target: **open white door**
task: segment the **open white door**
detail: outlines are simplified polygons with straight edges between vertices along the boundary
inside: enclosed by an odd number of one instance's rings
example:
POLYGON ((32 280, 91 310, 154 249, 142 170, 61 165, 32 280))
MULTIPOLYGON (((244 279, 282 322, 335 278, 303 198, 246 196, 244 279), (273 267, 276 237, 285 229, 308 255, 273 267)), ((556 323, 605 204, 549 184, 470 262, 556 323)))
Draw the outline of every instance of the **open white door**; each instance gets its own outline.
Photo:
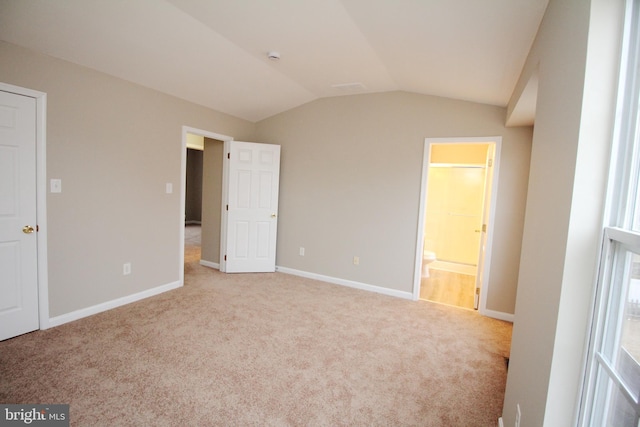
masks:
POLYGON ((38 329, 39 321, 37 267, 36 207, 36 99, 29 97, 0 91, 0 341, 38 329))
POLYGON ((221 248, 221 271, 229 273, 256 272, 275 272, 275 266, 279 185, 280 145, 233 141, 226 141, 225 146, 225 163, 223 183, 223 198, 226 202, 223 213, 221 248))
POLYGON ((474 300, 474 307, 477 311, 480 307, 481 288, 485 273, 485 265, 487 258, 488 229, 491 216, 492 198, 494 179, 494 168, 496 147, 496 143, 490 143, 488 148, 485 167, 484 196, 482 222, 480 244, 479 256, 477 265, 478 267, 476 278, 476 286, 474 300))

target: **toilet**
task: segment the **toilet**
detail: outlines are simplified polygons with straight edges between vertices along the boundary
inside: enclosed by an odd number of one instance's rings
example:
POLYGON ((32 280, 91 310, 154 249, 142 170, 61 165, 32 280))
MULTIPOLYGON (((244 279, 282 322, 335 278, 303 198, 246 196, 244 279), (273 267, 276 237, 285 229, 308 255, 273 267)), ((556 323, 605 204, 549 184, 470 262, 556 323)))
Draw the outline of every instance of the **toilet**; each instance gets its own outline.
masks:
POLYGON ((425 277, 429 277, 429 269, 428 265, 434 261, 436 260, 436 256, 435 252, 425 250, 423 251, 422 272, 422 276, 425 277))

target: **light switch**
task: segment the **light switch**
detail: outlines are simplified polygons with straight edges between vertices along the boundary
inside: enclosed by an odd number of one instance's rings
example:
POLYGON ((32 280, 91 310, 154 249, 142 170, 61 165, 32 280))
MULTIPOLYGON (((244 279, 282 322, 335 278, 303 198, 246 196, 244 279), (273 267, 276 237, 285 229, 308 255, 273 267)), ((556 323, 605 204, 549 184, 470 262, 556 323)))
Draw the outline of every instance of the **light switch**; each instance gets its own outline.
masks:
POLYGON ((62 190, 61 185, 61 179, 51 179, 50 182, 50 192, 53 193, 61 193, 62 190))
POLYGON ((171 194, 173 191, 173 187, 172 183, 166 183, 166 192, 167 194, 171 194))

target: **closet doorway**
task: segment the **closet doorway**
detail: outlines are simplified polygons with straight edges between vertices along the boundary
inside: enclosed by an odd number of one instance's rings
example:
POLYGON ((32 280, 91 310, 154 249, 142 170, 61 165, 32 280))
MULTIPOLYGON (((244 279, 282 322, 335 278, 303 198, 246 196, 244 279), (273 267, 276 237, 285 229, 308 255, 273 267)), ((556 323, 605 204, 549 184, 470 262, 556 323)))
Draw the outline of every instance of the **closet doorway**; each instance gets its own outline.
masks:
POLYGON ((426 139, 425 147, 420 215, 421 219, 419 243, 417 247, 417 267, 414 289, 414 298, 470 309, 478 309, 482 312, 486 304, 482 294, 487 292, 484 284, 488 283, 490 238, 492 229, 492 203, 495 193, 497 158, 499 138, 480 138, 476 139, 426 139))

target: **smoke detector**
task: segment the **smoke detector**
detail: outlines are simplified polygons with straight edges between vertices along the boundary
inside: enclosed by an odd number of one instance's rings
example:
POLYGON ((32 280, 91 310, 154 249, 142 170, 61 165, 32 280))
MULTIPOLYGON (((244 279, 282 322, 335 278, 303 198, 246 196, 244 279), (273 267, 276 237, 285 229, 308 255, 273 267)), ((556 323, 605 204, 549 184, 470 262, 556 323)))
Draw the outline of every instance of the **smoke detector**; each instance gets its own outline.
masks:
POLYGON ((276 51, 271 51, 267 53, 268 60, 277 61, 280 59, 280 53, 276 51))

